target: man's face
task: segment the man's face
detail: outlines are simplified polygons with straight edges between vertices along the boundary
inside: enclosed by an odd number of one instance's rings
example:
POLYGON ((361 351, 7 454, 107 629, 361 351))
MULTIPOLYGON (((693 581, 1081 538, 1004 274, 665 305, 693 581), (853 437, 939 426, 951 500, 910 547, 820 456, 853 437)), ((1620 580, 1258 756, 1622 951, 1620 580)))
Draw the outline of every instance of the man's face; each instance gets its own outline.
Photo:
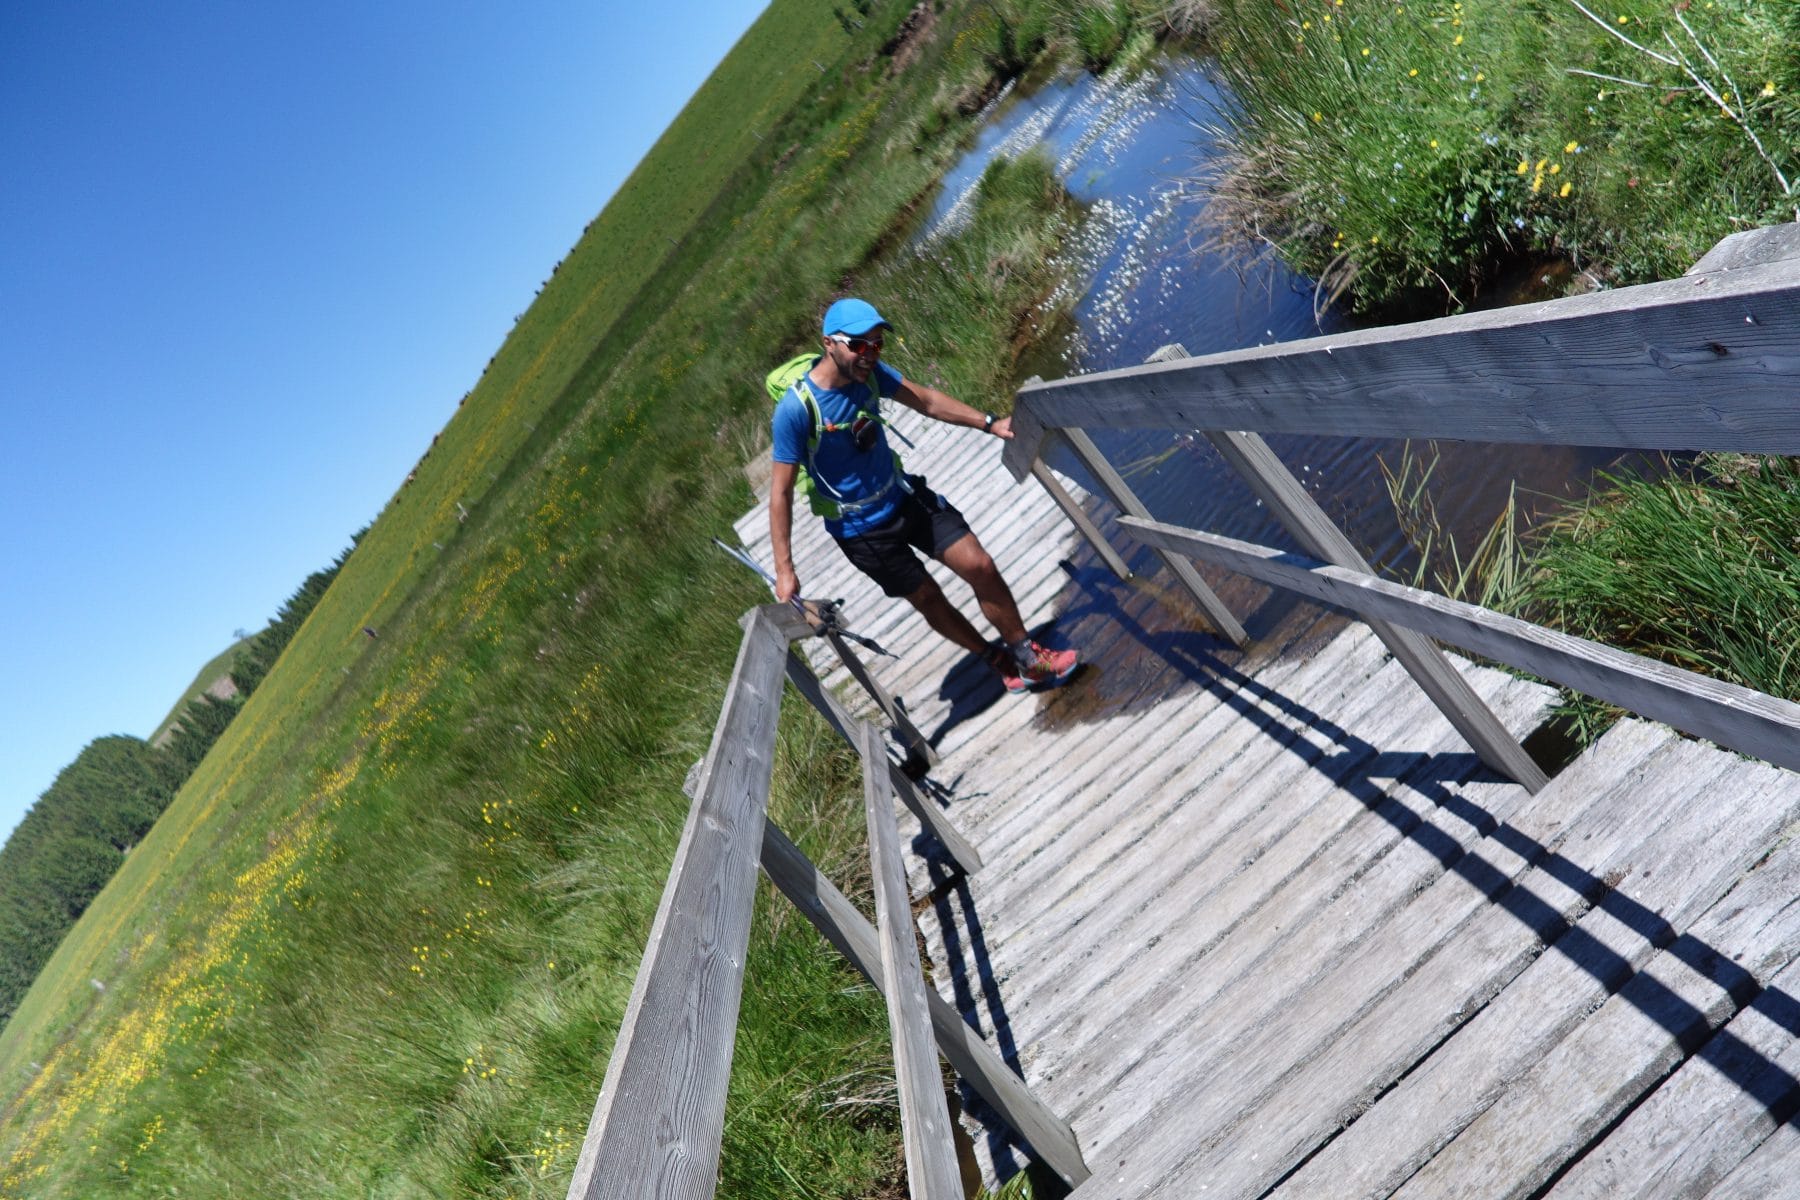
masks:
POLYGON ((836 333, 826 336, 825 347, 839 370, 858 383, 866 383, 873 371, 882 349, 884 330, 878 328, 866 334, 854 335, 836 333))

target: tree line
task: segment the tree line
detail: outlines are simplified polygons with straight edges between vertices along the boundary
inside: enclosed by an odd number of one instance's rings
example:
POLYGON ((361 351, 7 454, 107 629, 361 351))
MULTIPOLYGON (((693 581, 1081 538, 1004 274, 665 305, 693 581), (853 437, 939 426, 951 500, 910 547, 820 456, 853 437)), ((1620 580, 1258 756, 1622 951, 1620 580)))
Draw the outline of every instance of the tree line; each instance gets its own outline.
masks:
POLYGON ((107 735, 90 742, 36 801, 0 850, 0 1027, 9 1020, 28 988, 68 931, 170 802, 248 699, 326 591, 366 529, 326 568, 310 574, 267 625, 238 648, 229 672, 238 694, 224 700, 203 691, 187 703, 161 747, 130 735, 107 735))

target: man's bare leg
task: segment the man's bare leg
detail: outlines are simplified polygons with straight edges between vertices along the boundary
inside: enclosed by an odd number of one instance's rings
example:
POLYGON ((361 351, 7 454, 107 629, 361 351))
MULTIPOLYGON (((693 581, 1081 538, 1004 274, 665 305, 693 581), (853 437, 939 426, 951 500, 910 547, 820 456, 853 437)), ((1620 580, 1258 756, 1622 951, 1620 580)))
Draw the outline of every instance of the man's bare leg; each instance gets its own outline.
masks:
POLYGON ((932 629, 956 645, 985 660, 992 656, 993 647, 975 628, 965 615, 950 602, 935 579, 927 576, 925 582, 905 598, 926 620, 932 629))
POLYGON ((1008 645, 1014 645, 1026 638, 1027 634, 1015 598, 994 562, 973 533, 969 533, 945 549, 943 562, 970 586, 984 615, 1008 645))

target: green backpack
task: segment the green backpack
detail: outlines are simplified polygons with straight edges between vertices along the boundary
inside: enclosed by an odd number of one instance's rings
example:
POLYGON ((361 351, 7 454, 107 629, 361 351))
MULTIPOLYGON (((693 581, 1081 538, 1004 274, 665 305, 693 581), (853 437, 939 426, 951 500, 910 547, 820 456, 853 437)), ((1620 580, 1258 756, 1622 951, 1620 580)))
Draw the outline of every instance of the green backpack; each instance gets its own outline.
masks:
MULTIPOLYGON (((798 395, 808 411, 811 429, 807 444, 805 470, 800 473, 796 483, 796 491, 803 496, 814 514, 829 519, 835 519, 884 501, 895 485, 906 489, 900 456, 893 451, 893 473, 890 481, 869 498, 856 503, 834 498, 828 485, 816 477, 813 459, 822 435, 831 432, 850 432, 852 425, 824 421, 807 374, 819 360, 819 354, 806 353, 789 359, 770 371, 765 378, 765 387, 772 402, 778 404, 790 389, 798 395)), ((859 410, 858 415, 888 424, 878 411, 873 413, 859 410)))

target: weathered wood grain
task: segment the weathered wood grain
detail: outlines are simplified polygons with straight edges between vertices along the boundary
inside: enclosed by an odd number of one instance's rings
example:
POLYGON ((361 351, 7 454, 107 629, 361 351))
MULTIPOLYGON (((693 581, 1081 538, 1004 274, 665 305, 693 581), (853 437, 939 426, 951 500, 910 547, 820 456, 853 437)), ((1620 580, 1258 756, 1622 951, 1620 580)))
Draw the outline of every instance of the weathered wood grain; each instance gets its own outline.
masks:
MULTIPOLYGON (((1558 1181, 1548 1194, 1554 1200, 1610 1200, 1614 1197, 1700 1195, 1734 1170, 1758 1145, 1780 1128, 1779 1117, 1800 1104, 1794 1081, 1800 1074, 1800 1028, 1795 999, 1800 993, 1800 944, 1766 933, 1766 926, 1791 921, 1794 896, 1800 895, 1800 844, 1788 839, 1707 916, 1751 926, 1744 934, 1695 931, 1754 975, 1766 989, 1558 1181), (1743 951, 1756 945, 1771 951, 1759 957, 1743 951)), ((1790 1184, 1800 1190, 1800 1169, 1789 1176, 1790 1184)))
POLYGON ((1028 385, 1017 395, 1015 430, 1026 412, 1045 428, 1162 428, 1426 438, 1655 449, 1800 453, 1800 414, 1791 403, 1800 375, 1800 267, 1785 261, 1400 326, 1375 328, 1028 385))
MULTIPOLYGON (((1426 971, 1445 1000, 1456 996, 1480 1002, 1534 959, 1541 941, 1588 908, 1586 873, 1572 876, 1558 867, 1557 853, 1565 843, 1580 841, 1587 871, 1603 872, 1656 824, 1656 804, 1635 775, 1608 788, 1604 805, 1592 794, 1552 796, 1551 806, 1533 806, 1539 814, 1557 814, 1540 837, 1518 827, 1525 810, 1424 891, 1348 946, 1336 945, 1318 919, 1308 929, 1324 944, 1305 956, 1317 964, 1301 973, 1254 973, 1209 1006, 1210 1018, 1177 1029, 1131 1067, 1118 1099, 1177 1095, 1207 1078, 1231 1078, 1233 1088, 1195 1095, 1165 1117, 1139 1100, 1111 1104, 1087 1136, 1100 1148, 1134 1132, 1145 1148, 1133 1156, 1130 1185, 1119 1196, 1152 1193, 1247 1106, 1255 1104, 1288 1073, 1353 1024, 1391 989, 1426 971)), ((1082 1107, 1070 1107, 1078 1131, 1087 1117, 1082 1107)))
MULTIPOLYGON (((1034 1095, 989 1044, 981 1039, 940 996, 928 989, 926 997, 938 1049, 966 1082, 1024 1137, 1049 1166, 1073 1186, 1090 1176, 1070 1127, 1034 1095)), ((766 824, 761 862, 767 876, 832 945, 885 996, 887 984, 876 930, 780 829, 771 822, 766 824)))
POLYGON ((1419 589, 1232 538, 1128 518, 1124 520, 1147 541, 1231 568, 1277 586, 1378 619, 1403 625, 1471 651, 1565 685, 1730 748, 1794 770, 1800 770, 1800 705, 1419 589))
POLYGON ((769 789, 787 638, 767 608, 752 612, 688 818, 568 1192, 572 1200, 622 1200, 650 1195, 701 1200, 713 1195, 755 888, 755 874, 769 789))
POLYGON ((914 1200, 962 1200, 962 1188, 937 1061, 917 947, 887 772, 888 761, 880 734, 872 725, 861 723, 858 736, 881 961, 898 1088, 909 1195, 914 1200))
POLYGON ((1791 1120, 1779 1127, 1751 1153, 1722 1181, 1704 1194, 1706 1200, 1786 1200, 1795 1195, 1794 1181, 1800 1178, 1800 1124, 1791 1120))
MULTIPOLYGON (((1149 517, 1147 509, 1081 428, 1069 427, 1057 431, 1066 440, 1100 487, 1121 511, 1139 517, 1149 517)), ((1159 550, 1159 555, 1187 590, 1215 630, 1232 643, 1241 646, 1248 642, 1248 636, 1234 615, 1183 557, 1159 550)))
POLYGON ((1607 875, 1623 881, 1486 1005, 1445 1004, 1431 967, 1416 973, 1287 1080, 1223 1138, 1182 1169, 1181 1178, 1202 1179, 1230 1194, 1258 1194, 1349 1120, 1357 1124, 1283 1185, 1283 1195, 1384 1196, 1562 1040, 1653 956, 1660 945, 1731 888, 1786 820, 1793 800, 1765 799, 1724 755, 1710 755, 1721 775, 1708 791, 1717 804, 1676 804, 1685 787, 1675 776, 1647 777, 1644 784, 1660 791, 1673 817, 1611 867, 1607 875), (1353 1143, 1355 1154, 1333 1153, 1341 1143, 1353 1143), (1357 1116, 1379 1094, 1375 1109, 1357 1116))
POLYGON ((907 715, 895 703, 891 695, 885 690, 845 639, 835 632, 825 633, 825 638, 851 675, 871 697, 884 715, 889 725, 909 751, 920 756, 933 766, 938 762, 937 754, 907 715))
POLYGON ((1700 276, 1765 264, 1800 258, 1800 223, 1787 223, 1731 234, 1712 247, 1685 275, 1700 276))
MULTIPOLYGON (((1591 750, 1562 773, 1569 786, 1544 802, 1516 787, 1483 797, 1490 808, 1471 812, 1456 804, 1436 814, 1363 872, 1341 882, 1322 907, 1302 908, 1291 920, 1244 923, 1194 963, 1170 968, 1153 978, 1151 994, 1133 999, 1127 1009, 1145 1015, 1185 1012, 1198 1021, 1206 1011, 1260 1013, 1265 1020, 1280 1012, 1283 995, 1308 983, 1395 918, 1401 908, 1433 893, 1456 894, 1466 885, 1501 890, 1524 868, 1525 860, 1507 846, 1520 844, 1517 835, 1549 845, 1592 800, 1585 789, 1599 790, 1634 772, 1674 738, 1670 730, 1632 721, 1607 736, 1603 751, 1591 750)), ((1164 1036, 1149 1021, 1120 1027, 1112 1039, 1096 1039, 1069 1068, 1070 1085, 1084 1094, 1101 1093, 1164 1036)))
MULTIPOLYGON (((1429 640, 1413 631, 1370 618, 1369 625, 1484 761, 1497 771, 1535 792, 1547 781, 1543 771, 1482 704, 1429 640)), ((1259 435, 1246 433, 1211 432, 1207 438, 1296 539, 1313 554, 1340 567, 1370 575, 1372 568, 1259 435)))
MULTIPOLYGON (((1042 1020, 1053 1025, 1043 1036, 1060 1033, 1058 1012, 1103 1011, 1128 1004, 1135 980, 1180 974, 1211 953, 1224 972, 1228 939, 1241 948, 1240 930, 1282 930, 1299 927, 1326 905, 1346 880, 1374 867, 1404 838, 1425 834, 1457 846, 1474 840, 1482 832, 1469 818, 1494 819, 1490 810, 1509 793, 1523 795, 1513 784, 1442 777, 1439 753, 1422 754, 1414 771, 1399 778, 1378 799, 1351 787, 1352 805, 1317 799, 1295 787, 1290 798, 1307 811, 1295 828, 1254 862, 1221 882, 1204 870, 1181 864, 1165 887, 1134 907, 1130 893, 1121 889, 1112 903, 1116 916, 1082 938, 1069 939, 1056 959, 1068 964, 1059 972, 1046 965, 1012 973, 1007 981, 1024 995, 1026 1012, 1045 1009, 1042 1020)), ((1509 717, 1542 711, 1544 689, 1512 686, 1496 709, 1509 717)), ((1042 1063, 1053 1068, 1056 1056, 1044 1055, 1042 1063)), ((1047 946, 1039 959, 1051 958, 1047 946)))
MULTIPOLYGON (((1791 951, 1800 935, 1800 906, 1789 905, 1784 922, 1744 921, 1742 910, 1703 921, 1656 956, 1612 997, 1394 1194, 1409 1200, 1442 1195, 1448 1185, 1507 1200, 1535 1194, 1557 1169, 1580 1154, 1623 1111, 1668 1074, 1740 1007, 1756 980, 1737 958, 1759 956, 1764 943, 1776 942, 1791 951), (1730 935, 1732 927, 1747 925, 1752 935, 1748 945, 1730 935)), ((1773 816, 1790 816, 1800 801, 1800 789, 1777 788, 1772 798, 1766 773, 1739 772, 1735 780, 1704 792, 1726 808, 1763 800, 1765 805, 1747 822, 1754 827, 1773 816)), ((1690 844, 1689 859, 1712 850, 1704 841, 1690 844)), ((1730 858, 1705 864, 1714 870, 1732 863, 1730 858)))

